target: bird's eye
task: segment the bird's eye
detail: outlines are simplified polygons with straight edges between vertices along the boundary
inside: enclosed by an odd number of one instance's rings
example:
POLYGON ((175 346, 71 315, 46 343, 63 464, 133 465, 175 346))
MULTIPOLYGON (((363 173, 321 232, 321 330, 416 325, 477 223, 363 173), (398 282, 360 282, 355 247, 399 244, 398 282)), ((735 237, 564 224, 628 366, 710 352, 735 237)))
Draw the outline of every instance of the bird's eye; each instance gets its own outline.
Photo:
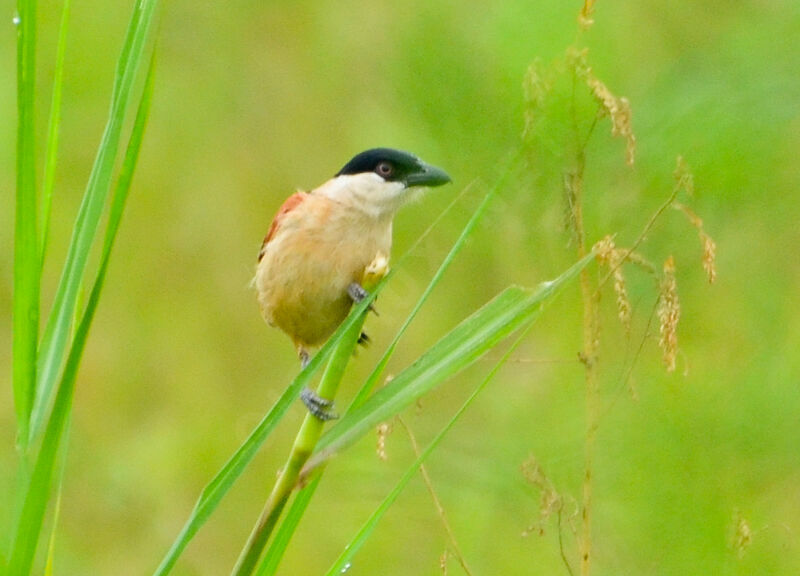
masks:
POLYGON ((378 175, 385 178, 390 176, 394 173, 394 168, 392 164, 388 162, 384 161, 378 164, 375 170, 378 175))

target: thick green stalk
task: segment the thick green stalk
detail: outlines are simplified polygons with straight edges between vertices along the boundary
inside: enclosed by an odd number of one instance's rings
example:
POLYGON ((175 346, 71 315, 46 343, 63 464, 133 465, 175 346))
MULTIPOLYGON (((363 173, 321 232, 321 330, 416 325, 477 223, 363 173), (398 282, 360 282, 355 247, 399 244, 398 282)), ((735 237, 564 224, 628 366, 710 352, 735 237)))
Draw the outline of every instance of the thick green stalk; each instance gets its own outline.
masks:
MULTIPOLYGON (((252 574, 264 548, 286 504, 298 482, 301 470, 313 452, 323 430, 325 422, 308 412, 298 433, 286 464, 274 486, 265 506, 232 572, 236 576, 248 576, 252 574)), ((341 339, 327 366, 316 393, 323 399, 333 400, 338 390, 343 374, 359 338, 366 314, 364 314, 341 339)))

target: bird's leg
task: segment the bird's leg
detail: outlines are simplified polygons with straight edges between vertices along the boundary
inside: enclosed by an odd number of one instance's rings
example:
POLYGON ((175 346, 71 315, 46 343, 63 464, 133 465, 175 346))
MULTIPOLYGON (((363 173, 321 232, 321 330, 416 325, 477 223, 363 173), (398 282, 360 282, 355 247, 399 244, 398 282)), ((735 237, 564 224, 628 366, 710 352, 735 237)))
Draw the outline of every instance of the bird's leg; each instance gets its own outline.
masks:
MULTIPOLYGON (((329 409, 333 407, 333 401, 322 398, 310 388, 306 387, 301 393, 301 400, 311 414, 320 420, 325 421, 338 418, 338 414, 329 409)), ((310 362, 310 353, 303 347, 298 344, 298 354, 301 364, 301 370, 305 369, 310 362)))
POLYGON ((301 364, 301 370, 303 370, 307 367, 310 362, 310 355, 307 350, 302 348, 298 348, 298 354, 301 364))
POLYGON ((338 414, 330 409, 335 405, 332 400, 325 399, 321 397, 308 387, 305 387, 301 393, 301 400, 313 416, 322 421, 326 421, 339 418, 338 414))
MULTIPOLYGON (((369 294, 358 282, 353 282, 348 286, 347 291, 348 295, 355 304, 359 303, 369 296, 369 294)), ((379 315, 377 311, 371 303, 367 308, 378 316, 379 315)))

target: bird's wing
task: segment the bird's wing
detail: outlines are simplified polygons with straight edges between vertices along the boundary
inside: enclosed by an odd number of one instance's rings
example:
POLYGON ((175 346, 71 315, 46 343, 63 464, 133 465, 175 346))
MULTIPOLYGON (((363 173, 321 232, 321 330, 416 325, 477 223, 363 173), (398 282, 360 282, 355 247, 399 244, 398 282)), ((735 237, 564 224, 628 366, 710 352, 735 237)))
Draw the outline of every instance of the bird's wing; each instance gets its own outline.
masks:
POLYGON ((259 253, 258 260, 260 262, 264 254, 266 246, 272 238, 279 227, 285 216, 303 202, 307 198, 308 194, 304 192, 297 192, 289 197, 283 204, 278 211, 272 222, 270 227, 264 239, 259 253))

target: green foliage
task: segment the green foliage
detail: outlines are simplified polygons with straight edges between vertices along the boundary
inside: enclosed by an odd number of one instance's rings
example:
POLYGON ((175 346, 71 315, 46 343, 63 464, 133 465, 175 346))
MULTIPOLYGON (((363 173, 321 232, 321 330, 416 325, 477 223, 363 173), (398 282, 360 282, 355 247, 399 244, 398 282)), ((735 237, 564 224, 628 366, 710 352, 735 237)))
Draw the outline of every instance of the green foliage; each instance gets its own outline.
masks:
MULTIPOLYGON (((172 573, 227 573, 287 453, 301 416, 295 358, 285 337, 263 325, 247 286, 259 243, 277 206, 295 187, 310 188, 327 179, 350 155, 374 144, 404 147, 449 170, 456 184, 404 209, 395 223, 394 273, 366 324, 373 343, 351 362, 336 401, 348 411, 327 429, 351 425, 383 383, 411 369, 447 331, 509 285, 535 286, 573 263, 579 235, 570 211, 581 183, 585 247, 608 237, 601 267, 588 269, 598 302, 597 390, 590 522, 594 573, 794 574, 800 572, 799 520, 791 497, 799 471, 795 443, 800 397, 789 384, 800 373, 796 243, 798 53, 785 43, 796 35, 800 14, 796 1, 718 6, 681 0, 658 16, 646 3, 596 3, 591 30, 580 35, 586 66, 564 50, 575 42, 577 4, 544 2, 279 3, 168 3, 147 145, 79 371, 73 413, 59 396, 85 310, 73 283, 74 303, 52 304, 65 254, 80 268, 67 240, 104 123, 113 63, 120 52, 130 3, 66 2, 61 13, 39 2, 18 0, 19 25, 2 27, 0 49, 10 55, 19 41, 16 91, 10 59, 0 71, 0 122, 18 123, 16 170, 12 129, 0 141, 0 243, 0 312, 7 318, 0 339, 0 371, 13 377, 0 401, 0 502, 19 504, 0 507, 0 574, 8 569, 30 480, 50 505, 31 495, 24 511, 44 510, 43 534, 57 534, 52 573, 150 572, 181 528, 200 490, 235 451, 236 465, 208 486, 179 539, 181 560, 172 573), (58 526, 50 519, 65 437, 49 472, 45 466, 50 407, 73 414, 58 526), (634 168, 626 166, 623 142, 596 110, 611 92, 628 98, 637 147, 634 168), (47 314, 61 315, 65 346, 46 372, 36 372, 37 349, 47 314), (435 267, 496 182, 496 194, 445 275, 435 267), (667 205, 677 155, 691 165, 695 192, 667 205), (709 289, 704 264, 715 247, 717 280, 709 289), (658 342, 678 339, 665 372, 658 342), (14 439, 27 454, 17 477, 14 439), (505 169, 523 134, 524 154, 505 169), (666 282, 663 264, 672 256, 675 269, 666 282), (35 402, 39 431, 27 428, 35 402), (676 331, 658 331, 677 317, 676 331)), ((423 460, 474 573, 565 573, 563 552, 576 573, 587 431, 581 299, 571 286, 555 301, 506 361, 488 393, 478 394, 456 419, 452 416, 499 358, 493 351, 401 412, 427 452, 417 459, 398 430, 384 438, 387 461, 376 457, 370 428, 338 457, 309 473, 308 485, 294 495, 262 558, 258 574, 318 574, 353 561, 352 572, 387 574, 462 573, 446 563, 454 548, 415 471, 423 460), (532 453, 557 497, 532 484, 518 468, 532 453)), ((88 298, 103 254, 88 217, 81 238, 95 236, 81 274, 88 298)), ((32 566, 44 566, 42 536, 32 566)), ((121 122, 119 147, 133 123, 121 122)), ((132 104, 144 75, 131 83, 132 104)), ((95 230, 107 222, 101 206, 95 230)))
MULTIPOLYGON (((35 168, 35 136, 32 120, 35 38, 35 3, 21 3, 20 8, 20 99, 19 168, 15 278, 21 278, 15 285, 15 318, 26 318, 34 321, 15 332, 15 350, 25 349, 25 342, 32 337, 34 350, 15 355, 15 398, 18 408, 18 430, 22 450, 20 467, 24 484, 21 510, 12 540, 7 570, 12 576, 32 573, 41 530, 52 492, 52 482, 66 424, 69 420, 78 370, 103 287, 114 243, 130 188, 152 99, 155 59, 151 62, 110 207, 100 262, 88 302, 74 333, 64 369, 57 387, 54 372, 40 382, 18 379, 16 375, 23 372, 29 376, 37 374, 38 299, 46 233, 41 240, 37 235, 36 191, 31 173, 35 168), (46 430, 35 454, 32 472, 27 476, 28 450, 42 425, 46 430), (51 411, 47 398, 55 393, 51 411), (39 262, 32 262, 34 251, 39 262)), ((84 200, 94 211, 98 221, 109 189, 123 121, 131 99, 131 88, 141 61, 154 6, 144 0, 134 11, 125 47, 119 64, 109 130, 98 152, 100 177, 92 175, 84 200)), ((43 342, 45 356, 54 349, 59 357, 67 348, 72 315, 77 308, 77 292, 93 241, 93 229, 86 235, 84 218, 79 215, 76 225, 76 237, 85 236, 73 246, 65 266, 65 277, 70 278, 74 288, 66 303, 62 292, 56 309, 50 316, 67 314, 67 318, 52 325, 43 342), (79 269, 74 268, 76 261, 83 263, 79 269), (45 346, 54 342, 55 348, 45 346)), ((47 153, 44 209, 42 227, 46 230, 55 167, 64 49, 66 40, 68 5, 66 3, 60 31, 52 114, 47 153)))

